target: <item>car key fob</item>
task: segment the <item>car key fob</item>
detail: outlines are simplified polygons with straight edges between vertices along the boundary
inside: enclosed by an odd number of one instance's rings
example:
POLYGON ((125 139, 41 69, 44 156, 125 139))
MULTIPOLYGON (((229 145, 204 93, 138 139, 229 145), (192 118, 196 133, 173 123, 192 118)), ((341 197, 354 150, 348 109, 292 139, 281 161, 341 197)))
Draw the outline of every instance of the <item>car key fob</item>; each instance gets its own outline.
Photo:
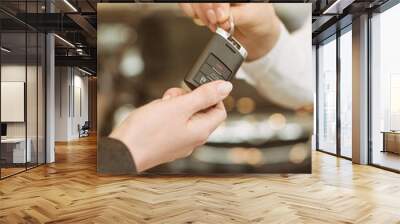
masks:
POLYGON ((247 52, 245 48, 227 32, 221 28, 217 28, 216 32, 209 42, 204 50, 190 71, 186 76, 184 80, 187 85, 193 90, 203 84, 216 80, 222 80, 231 81, 247 56, 247 52))

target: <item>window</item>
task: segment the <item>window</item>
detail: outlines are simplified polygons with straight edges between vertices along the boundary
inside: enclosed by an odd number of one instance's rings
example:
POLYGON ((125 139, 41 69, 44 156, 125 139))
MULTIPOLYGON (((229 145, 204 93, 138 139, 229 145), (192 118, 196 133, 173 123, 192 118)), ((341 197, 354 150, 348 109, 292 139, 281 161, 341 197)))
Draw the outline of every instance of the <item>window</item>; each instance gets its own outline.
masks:
POLYGON ((389 103, 390 109, 390 123, 389 121, 390 126, 390 130, 400 130, 400 79, 400 73, 396 73, 398 74, 390 74, 390 105, 389 103))
POLYGON ((348 27, 351 29, 340 36, 340 123, 340 150, 341 156, 352 158, 352 36, 351 27, 348 27))
POLYGON ((372 152, 370 156, 373 164, 397 170, 400 170, 400 65, 399 61, 400 43, 400 31, 398 28, 398 23, 400 20, 400 5, 397 5, 381 13, 374 15, 371 20, 372 38, 372 62, 371 85, 371 97, 370 102, 371 106, 370 117, 372 122, 371 127, 372 152))
POLYGON ((318 149, 324 151, 332 153, 336 153, 336 40, 334 36, 332 40, 326 43, 319 46, 318 51, 318 95, 318 108, 317 108, 319 116, 318 119, 318 149))

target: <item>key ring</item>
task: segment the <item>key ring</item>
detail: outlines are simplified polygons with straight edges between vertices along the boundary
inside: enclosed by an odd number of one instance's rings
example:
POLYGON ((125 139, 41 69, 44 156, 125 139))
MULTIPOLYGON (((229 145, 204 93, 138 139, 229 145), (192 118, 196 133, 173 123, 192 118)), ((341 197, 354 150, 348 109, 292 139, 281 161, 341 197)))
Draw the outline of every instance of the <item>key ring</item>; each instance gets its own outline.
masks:
POLYGON ((230 23, 230 27, 229 32, 230 36, 232 36, 234 32, 234 21, 232 13, 230 13, 229 21, 230 23))

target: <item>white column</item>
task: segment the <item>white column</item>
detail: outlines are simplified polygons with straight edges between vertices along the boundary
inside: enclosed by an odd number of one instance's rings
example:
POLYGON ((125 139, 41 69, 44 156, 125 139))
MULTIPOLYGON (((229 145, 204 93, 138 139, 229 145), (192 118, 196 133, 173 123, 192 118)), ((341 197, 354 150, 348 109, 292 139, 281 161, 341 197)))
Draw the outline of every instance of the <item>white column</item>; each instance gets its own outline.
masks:
MULTIPOLYGON (((55 130, 55 45, 54 34, 50 33, 46 35, 46 97, 46 156, 46 163, 50 163, 55 162, 55 146, 54 142, 55 130)), ((46 1, 46 12, 54 12, 54 6, 50 1, 46 1)))
POLYGON ((46 39, 46 59, 47 63, 46 72, 46 120, 46 163, 51 163, 55 161, 55 147, 54 143, 55 125, 55 55, 54 51, 55 46, 54 39, 54 34, 47 34, 46 39))
POLYGON ((352 29, 353 32, 352 37, 352 65, 353 72, 352 87, 352 93, 353 97, 352 102, 352 159, 354 163, 363 164, 368 164, 368 15, 361 15, 361 16, 353 20, 352 29))

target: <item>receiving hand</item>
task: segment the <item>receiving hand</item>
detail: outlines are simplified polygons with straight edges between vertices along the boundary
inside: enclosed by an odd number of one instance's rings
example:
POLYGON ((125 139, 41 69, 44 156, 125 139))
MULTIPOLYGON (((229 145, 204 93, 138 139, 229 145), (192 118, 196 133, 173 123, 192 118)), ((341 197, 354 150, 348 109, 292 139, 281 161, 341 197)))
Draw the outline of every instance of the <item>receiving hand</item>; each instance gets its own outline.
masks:
POLYGON ((208 137, 226 117, 226 112, 222 100, 227 97, 232 89, 232 84, 225 81, 215 81, 201 86, 189 93, 180 88, 173 88, 166 91, 162 99, 156 100, 131 112, 121 125, 112 131, 110 137, 122 141, 129 149, 134 159, 136 167, 138 172, 145 170, 160 164, 176 160, 190 155, 195 148, 205 143, 208 137))
POLYGON ((246 49, 248 53, 247 61, 250 61, 258 59, 269 52, 275 45, 279 37, 280 31, 280 21, 270 3, 180 3, 180 8, 184 11, 186 15, 196 20, 200 20, 203 25, 207 25, 212 31, 215 31, 217 26, 229 31, 230 27, 230 15, 232 15, 234 23, 234 36, 246 49))

